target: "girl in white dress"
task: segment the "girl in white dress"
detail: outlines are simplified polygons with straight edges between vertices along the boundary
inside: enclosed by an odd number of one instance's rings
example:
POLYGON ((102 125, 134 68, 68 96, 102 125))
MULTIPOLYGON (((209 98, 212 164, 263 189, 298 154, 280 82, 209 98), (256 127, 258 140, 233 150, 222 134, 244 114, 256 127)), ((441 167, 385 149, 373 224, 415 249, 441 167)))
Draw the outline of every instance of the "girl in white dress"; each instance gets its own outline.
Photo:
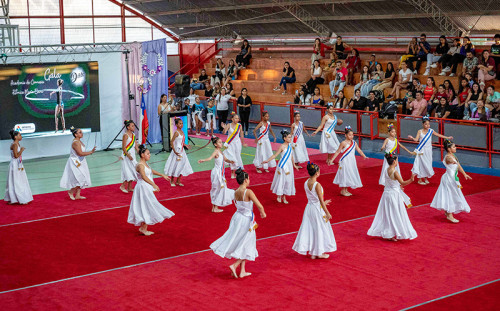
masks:
POLYGON ((81 189, 83 189, 91 186, 91 181, 90 174, 86 159, 86 156, 93 154, 96 149, 95 145, 91 151, 84 151, 86 146, 81 141, 83 134, 82 130, 71 127, 70 130, 75 139, 73 140, 69 158, 66 164, 60 183, 60 188, 68 189, 68 194, 71 200, 80 199, 87 199, 80 195, 81 189))
POLYGON ((138 153, 140 157, 140 162, 136 165, 136 170, 138 173, 138 179, 132 198, 129 210, 127 222, 136 226, 140 226, 139 231, 143 234, 147 236, 154 234, 155 233, 147 230, 148 225, 153 225, 157 223, 161 223, 164 219, 170 218, 175 215, 174 213, 163 206, 157 199, 154 193, 160 191, 159 187, 154 182, 153 175, 160 176, 169 181, 169 177, 151 169, 147 162, 150 158, 150 152, 144 145, 140 145, 138 153))
POLYGON ((271 157, 273 153, 271 143, 269 137, 269 133, 271 133, 274 139, 274 142, 276 142, 276 137, 271 127, 271 123, 269 121, 269 114, 267 111, 263 111, 262 115, 262 119, 260 123, 256 126, 253 132, 255 138, 255 142, 257 146, 255 156, 253 163, 255 165, 257 173, 262 173, 261 169, 264 168, 265 172, 269 172, 268 168, 276 167, 276 163, 274 160, 268 163, 264 164, 262 163, 270 157, 271 157), (259 135, 257 135, 257 131, 260 129, 259 135))
POLYGON ((340 194, 344 196, 349 196, 353 195, 346 189, 349 187, 353 189, 363 187, 359 174, 356 162, 355 151, 357 151, 365 160, 368 159, 355 141, 353 132, 350 126, 345 127, 345 135, 346 139, 340 144, 338 149, 333 156, 331 163, 335 160, 338 155, 342 152, 339 162, 339 167, 333 182, 334 184, 338 184, 341 188, 340 194))
POLYGON ((281 154, 271 187, 272 192, 277 195, 277 200, 280 204, 283 200, 283 203, 287 204, 286 195, 295 195, 294 174, 293 168, 298 169, 293 157, 292 148, 292 136, 288 131, 284 130, 281 132, 284 143, 279 148, 276 153, 262 163, 264 164, 274 160, 277 156, 281 154))
POLYGON ((410 179, 404 181, 397 169, 398 163, 397 156, 388 153, 385 157, 388 162, 389 166, 385 173, 387 175, 385 179, 385 187, 375 216, 372 224, 367 233, 370 236, 380 237, 394 241, 405 239, 413 239, 418 236, 410 221, 407 213, 401 188, 413 182, 415 176, 413 173, 410 179))
MULTIPOLYGON (((416 152, 412 152, 410 151, 398 141, 397 136, 396 130, 393 124, 388 124, 388 131, 389 137, 385 139, 385 140, 381 148, 381 150, 385 152, 385 154, 396 154, 398 146, 399 146, 412 155, 416 155, 416 152)), ((386 172, 388 167, 388 163, 385 157, 384 157, 382 169, 381 174, 379 180, 379 185, 385 185, 385 180, 386 172)), ((401 175, 399 164, 396 167, 397 172, 401 175)))
POLYGON ((256 247, 256 235, 255 230, 258 228, 253 210, 254 203, 259 210, 261 218, 266 218, 266 214, 263 207, 252 190, 246 188, 251 184, 247 173, 241 169, 236 170, 236 180, 240 186, 235 192, 235 205, 237 210, 231 219, 229 227, 222 237, 215 241, 210 246, 214 253, 224 258, 233 259, 238 259, 229 267, 231 274, 234 278, 242 278, 251 275, 251 273, 246 272, 245 266, 246 260, 254 261, 258 254, 256 247), (237 270, 241 263, 241 269, 238 277, 237 270))
POLYGON ((171 150, 172 150, 169 156, 165 165, 164 172, 166 175, 170 177, 170 184, 172 187, 176 186, 184 186, 181 182, 181 176, 187 176, 193 173, 193 171, 186 153, 184 147, 184 146, 189 147, 184 144, 185 138, 184 134, 182 130, 183 126, 183 122, 181 118, 176 118, 175 121, 176 130, 170 142, 171 150), (174 177, 178 177, 176 182, 174 185, 174 177))
MULTIPOLYGON (((222 124, 223 128, 223 134, 228 134, 228 137, 224 145, 226 149, 224 152, 226 157, 233 162, 230 164, 231 172, 231 178, 236 178, 235 171, 239 168, 243 168, 243 163, 241 157, 242 146, 242 142, 244 138, 243 130, 241 124, 239 123, 240 119, 238 115, 234 111, 231 113, 231 117, 232 123, 222 124)), ((243 143, 243 146, 247 146, 247 144, 243 143)))
POLYGON ((320 258, 325 259, 329 257, 328 252, 334 252, 337 248, 335 239, 330 221, 332 217, 327 208, 331 200, 324 201, 324 192, 322 186, 316 181, 320 174, 320 170, 318 165, 312 163, 308 163, 307 168, 310 178, 305 182, 304 186, 308 201, 303 216, 302 222, 297 236, 292 249, 300 254, 305 255, 310 254, 312 259, 320 258))
POLYGON ((137 164, 136 157, 136 152, 138 149, 135 133, 134 135, 135 127, 135 123, 131 120, 125 120, 124 123, 126 128, 126 132, 123 136, 122 141, 122 160, 123 160, 121 165, 122 169, 121 174, 122 185, 120 186, 120 190, 125 193, 133 191, 132 182, 137 180, 137 173, 135 168, 137 164))
POLYGON ((301 117, 299 112, 295 110, 294 115, 294 121, 291 125, 291 133, 293 134, 292 147, 294 159, 298 167, 301 168, 301 166, 297 164, 301 163, 308 162, 309 158, 307 149, 303 135, 304 131, 308 136, 310 136, 304 126, 302 121, 300 121, 301 117))
POLYGON ((412 172, 417 175, 418 179, 418 184, 423 185, 429 184, 428 178, 432 177, 434 173, 432 165, 432 136, 434 135, 441 138, 449 139, 453 139, 452 135, 448 137, 435 132, 434 130, 430 128, 430 122, 429 117, 424 116, 422 120, 423 125, 423 129, 419 130, 416 137, 408 135, 408 139, 409 138, 416 142, 418 141, 419 143, 415 150, 417 154, 413 165, 412 172))
POLYGON ((9 133, 13 141, 13 142, 10 148, 11 152, 11 160, 9 166, 4 200, 10 204, 18 203, 21 204, 26 204, 34 200, 32 194, 22 160, 22 154, 26 148, 20 146, 20 142, 22 139, 21 133, 17 131, 11 130, 9 133))
POLYGON ((343 121, 333 114, 335 108, 332 103, 328 103, 327 113, 322 119, 321 123, 311 136, 315 136, 322 128, 322 134, 320 144, 320 152, 328 154, 326 163, 330 165, 333 163, 332 157, 333 155, 339 148, 339 142, 335 130, 336 125, 342 125, 343 121))
POLYGON ((214 167, 211 172, 211 187, 210 194, 212 206, 212 212, 217 213, 224 211, 218 207, 229 206, 234 198, 234 190, 228 189, 225 177, 225 162, 231 163, 234 162, 225 157, 221 150, 222 148, 222 142, 219 137, 213 136, 211 140, 215 148, 215 150, 209 158, 199 160, 198 163, 202 163, 215 159, 214 163, 214 167))
POLYGON ((460 221, 453 217, 453 214, 463 212, 470 213, 470 208, 461 190, 462 186, 459 181, 458 172, 462 173, 466 180, 472 179, 462 168, 455 154, 456 152, 456 147, 454 143, 448 140, 444 140, 444 149, 448 152, 442 162, 446 166, 446 171, 442 176, 440 184, 436 193, 430 206, 436 209, 444 211, 447 219, 453 223, 457 223, 460 221))

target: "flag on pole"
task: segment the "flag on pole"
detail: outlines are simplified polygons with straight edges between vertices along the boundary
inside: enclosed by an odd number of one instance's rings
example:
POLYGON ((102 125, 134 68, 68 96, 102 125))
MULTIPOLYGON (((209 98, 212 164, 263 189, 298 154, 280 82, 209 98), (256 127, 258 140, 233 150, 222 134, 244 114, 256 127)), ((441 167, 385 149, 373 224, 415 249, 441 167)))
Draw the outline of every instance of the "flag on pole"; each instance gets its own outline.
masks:
POLYGON ((142 111, 141 116, 141 125, 142 141, 141 139, 142 144, 145 144, 146 142, 147 136, 148 138, 149 124, 146 110, 146 106, 144 98, 144 94, 142 94, 141 111, 142 111))

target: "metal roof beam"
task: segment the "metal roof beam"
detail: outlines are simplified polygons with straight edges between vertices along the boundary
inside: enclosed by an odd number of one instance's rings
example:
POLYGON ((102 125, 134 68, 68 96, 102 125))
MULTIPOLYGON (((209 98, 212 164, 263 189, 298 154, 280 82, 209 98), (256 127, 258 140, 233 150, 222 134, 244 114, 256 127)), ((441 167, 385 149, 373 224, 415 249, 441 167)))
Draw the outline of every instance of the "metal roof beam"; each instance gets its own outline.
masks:
POLYGON ((441 31, 449 35, 455 36, 459 36, 466 31, 454 22, 449 16, 449 15, 439 8, 433 1, 429 0, 408 0, 406 1, 420 11, 431 15, 430 19, 439 27, 441 31))

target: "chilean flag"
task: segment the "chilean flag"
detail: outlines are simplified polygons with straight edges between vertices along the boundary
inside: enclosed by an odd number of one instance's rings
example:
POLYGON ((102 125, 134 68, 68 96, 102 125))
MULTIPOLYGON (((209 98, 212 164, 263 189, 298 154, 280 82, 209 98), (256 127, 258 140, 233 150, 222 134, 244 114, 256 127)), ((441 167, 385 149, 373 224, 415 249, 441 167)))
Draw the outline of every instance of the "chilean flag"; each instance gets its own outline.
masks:
POLYGON ((149 124, 146 110, 146 106, 144 98, 144 94, 142 94, 141 111, 142 111, 141 116, 142 141, 141 139, 142 144, 145 144, 148 134, 149 128, 149 124))

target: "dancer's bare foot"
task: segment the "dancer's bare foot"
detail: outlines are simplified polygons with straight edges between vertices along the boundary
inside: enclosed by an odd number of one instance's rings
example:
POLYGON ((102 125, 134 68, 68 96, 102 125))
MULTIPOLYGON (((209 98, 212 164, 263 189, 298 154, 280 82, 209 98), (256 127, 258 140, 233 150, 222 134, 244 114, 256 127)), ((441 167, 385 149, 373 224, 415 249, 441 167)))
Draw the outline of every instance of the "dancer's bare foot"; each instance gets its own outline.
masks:
POLYGON ((277 202, 281 203, 281 196, 277 196, 277 202))
POLYGON ((130 188, 129 187, 128 192, 133 192, 134 191, 133 188, 130 188))
POLYGON ((179 186, 183 187, 184 185, 182 183, 178 182, 177 181, 176 185, 179 186))
POLYGON ((75 200, 75 198, 72 192, 70 191, 68 191, 68 194, 71 200, 75 200))
POLYGON ((79 200, 84 200, 87 198, 79 195, 78 195, 74 197, 76 198, 74 199, 79 200))
POLYGON ((313 255, 312 254, 311 259, 316 259, 318 257, 313 255))
POLYGON ((146 231, 148 230, 141 227, 140 229, 139 227, 139 232, 146 236, 149 236, 153 234, 154 233, 150 231, 146 231))
POLYGON ((269 170, 265 169, 265 172, 269 173, 269 170))
POLYGON ((396 241, 394 242, 398 241, 396 238, 396 237, 394 237, 388 240, 392 241, 396 241))
POLYGON ((221 209, 216 206, 212 208, 212 212, 217 213, 223 212, 223 209, 221 209))
POLYGON ((170 183, 171 187, 175 187, 176 186, 175 183, 172 182, 170 183))
POLYGON ((257 174, 258 173, 262 173, 263 172, 259 169, 256 169, 257 174))
POLYGON ((346 191, 342 191, 339 193, 343 196, 346 196, 347 197, 352 195, 348 192, 346 191))
POLYGON ((419 179, 418 184, 423 185, 425 185, 428 184, 424 181, 420 180, 419 179))
POLYGON ((240 272, 240 273, 239 277, 242 278, 247 277, 251 275, 251 273, 247 272, 240 272))
POLYGON ((284 202, 282 203, 287 204, 289 203, 284 196, 283 201, 284 202))
POLYGON ((448 214, 446 218, 451 222, 453 223, 457 223, 460 221, 458 220, 455 218, 454 218, 453 214, 449 213, 451 214, 448 214))
POLYGON ((303 167, 297 164, 297 168, 300 169, 303 167))
POLYGON ((238 278, 235 267, 232 265, 230 265, 229 268, 231 270, 231 274, 233 276, 231 277, 238 278))
POLYGON ((129 193, 127 192, 129 191, 122 186, 124 185, 120 186, 120 190, 125 193, 129 193))
POLYGON ((320 259, 325 259, 329 258, 329 254, 324 253, 321 255, 317 257, 320 259))
POLYGON ((235 179, 236 177, 236 175, 232 174, 231 175, 231 179, 235 179))
POLYGON ((425 179, 424 183, 427 184, 429 184, 430 183, 428 179, 425 179))

